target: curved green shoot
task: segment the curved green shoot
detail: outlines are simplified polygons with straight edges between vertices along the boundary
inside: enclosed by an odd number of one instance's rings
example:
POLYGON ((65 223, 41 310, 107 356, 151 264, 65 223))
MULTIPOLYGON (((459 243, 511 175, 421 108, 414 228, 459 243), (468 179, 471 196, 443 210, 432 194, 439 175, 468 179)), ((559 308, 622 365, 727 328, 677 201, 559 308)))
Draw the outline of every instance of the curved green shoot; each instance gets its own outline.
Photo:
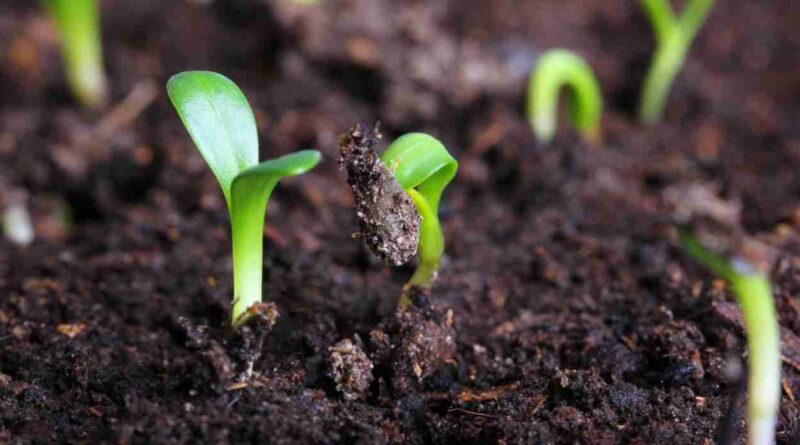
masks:
POLYGON ((436 277, 444 250, 444 237, 439 220, 438 211, 440 200, 445 187, 451 182, 457 172, 458 164, 441 142, 429 135, 422 133, 409 133, 395 140, 380 157, 394 176, 401 187, 409 194, 421 217, 419 244, 418 248, 419 264, 408 284, 429 288, 436 277))
POLYGON ((747 411, 748 435, 748 445, 774 445, 775 426, 780 399, 780 381, 781 365, 779 328, 770 284, 767 278, 746 262, 739 260, 728 261, 704 248, 694 237, 684 233, 682 239, 684 247, 689 255, 727 281, 736 296, 744 317, 747 332, 748 354, 748 391, 749 395, 747 411))
POLYGON ((171 100, 195 144, 219 182, 226 200, 231 221, 233 247, 234 291, 232 314, 232 323, 235 327, 244 321, 243 316, 252 305, 262 301, 263 245, 263 230, 267 203, 274 188, 282 178, 303 174, 316 166, 322 157, 318 151, 306 149, 258 164, 258 137, 253 113, 243 93, 230 79, 217 73, 193 70, 175 75, 168 81, 167 88, 171 100))
POLYGON ((681 16, 677 18, 668 0, 641 0, 641 4, 654 30, 656 38, 656 49, 649 69, 645 79, 639 106, 639 117, 642 122, 650 124, 659 122, 662 117, 670 89, 675 78, 682 67, 690 47, 698 31, 707 18, 715 0, 688 0, 681 16))
POLYGON ((527 113, 530 124, 538 140, 543 143, 549 143, 556 134, 558 101, 561 88, 567 86, 571 91, 570 111, 572 123, 583 137, 590 142, 596 142, 600 136, 599 130, 603 107, 602 94, 597 80, 591 68, 581 57, 570 51, 562 49, 552 49, 542 55, 531 73, 527 95, 527 113))
POLYGON ((103 107, 107 101, 107 82, 103 64, 99 19, 99 8, 97 0, 40 0, 53 17, 57 26, 60 36, 62 57, 65 64, 65 71, 68 85, 76 99, 85 107, 95 109, 103 107))

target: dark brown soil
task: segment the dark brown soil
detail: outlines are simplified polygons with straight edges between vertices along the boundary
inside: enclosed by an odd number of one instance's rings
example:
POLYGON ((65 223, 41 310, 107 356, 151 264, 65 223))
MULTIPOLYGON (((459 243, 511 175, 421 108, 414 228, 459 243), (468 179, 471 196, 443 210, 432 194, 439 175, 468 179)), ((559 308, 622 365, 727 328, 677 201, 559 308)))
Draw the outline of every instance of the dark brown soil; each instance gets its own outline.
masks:
POLYGON ((465 1, 321 0, 318 6, 301 6, 290 0, 183 1, 103 0, 106 56, 115 104, 140 88, 122 112, 93 116, 77 110, 64 87, 54 32, 34 2, 0 1, 0 205, 22 199, 31 210, 38 239, 26 248, 0 240, 0 443, 641 443, 664 444, 741 443, 744 424, 743 335, 741 317, 724 285, 690 263, 680 250, 663 195, 672 187, 703 186, 732 207, 741 204, 740 229, 778 252, 772 272, 784 343, 783 394, 778 429, 779 444, 800 444, 800 230, 800 126, 800 11, 792 0, 730 0, 716 6, 673 89, 665 123, 648 129, 636 124, 632 112, 654 39, 635 1, 465 1), (255 109, 266 158, 305 148, 321 149, 326 159, 314 172, 282 183, 271 200, 266 230, 265 288, 281 316, 264 341, 224 335, 232 284, 226 207, 221 193, 168 102, 162 86, 170 75, 190 68, 223 71, 244 89, 255 109), (380 121, 387 142, 408 131, 430 132, 460 160, 459 174, 446 191, 441 208, 448 253, 435 286, 403 320, 394 314, 396 300, 412 267, 387 268, 350 235, 358 229, 350 189, 336 162, 339 136, 357 123, 380 121), (579 143, 566 126, 551 147, 537 146, 522 113, 526 73, 540 52, 558 45, 579 51, 597 71, 607 101, 603 144, 592 148, 579 143), (453 357, 436 362, 431 354, 448 345, 416 340, 453 337, 453 357), (159 89, 151 104, 146 92, 149 84, 159 89), (143 113, 124 112, 145 105, 143 113))

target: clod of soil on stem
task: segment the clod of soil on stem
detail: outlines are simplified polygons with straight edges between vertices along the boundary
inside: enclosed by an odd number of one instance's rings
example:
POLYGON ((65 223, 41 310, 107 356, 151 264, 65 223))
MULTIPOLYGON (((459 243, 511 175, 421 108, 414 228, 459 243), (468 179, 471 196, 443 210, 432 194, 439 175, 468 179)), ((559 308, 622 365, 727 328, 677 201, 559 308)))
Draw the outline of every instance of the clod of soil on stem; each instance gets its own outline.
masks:
POLYGON ((361 347, 361 340, 357 336, 355 343, 349 339, 345 339, 330 347, 330 374, 334 381, 338 390, 349 400, 353 400, 362 396, 368 389, 373 380, 372 370, 373 364, 361 347))
POLYGON ((361 231, 355 237, 362 238, 373 253, 385 263, 397 266, 407 263, 416 253, 419 239, 419 228, 421 219, 412 200, 397 182, 388 168, 383 163, 373 149, 382 137, 378 130, 377 125, 371 130, 364 125, 358 124, 340 138, 340 165, 347 171, 347 181, 351 188, 354 196, 356 213, 361 231))
POLYGON ((397 313, 394 319, 370 333, 370 345, 373 352, 373 360, 381 364, 381 367, 389 370, 389 380, 393 389, 400 394, 408 394, 415 390, 427 378, 433 375, 445 365, 454 361, 456 350, 456 334, 453 324, 453 314, 451 310, 444 312, 430 304, 429 291, 417 286, 411 286, 406 291, 413 304, 405 310, 397 313))

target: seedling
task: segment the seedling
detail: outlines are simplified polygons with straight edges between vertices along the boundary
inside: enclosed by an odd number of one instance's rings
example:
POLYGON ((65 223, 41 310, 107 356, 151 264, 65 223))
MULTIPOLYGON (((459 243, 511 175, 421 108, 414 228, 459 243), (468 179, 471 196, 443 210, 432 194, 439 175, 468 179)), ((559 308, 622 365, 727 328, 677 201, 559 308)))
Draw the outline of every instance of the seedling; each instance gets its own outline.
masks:
POLYGON ((60 35, 62 57, 64 61, 67 83, 73 94, 82 105, 93 109, 102 108, 107 102, 107 82, 104 70, 100 36, 99 17, 99 10, 97 0, 41 0, 54 19, 60 35))
POLYGON ((191 71, 175 75, 168 81, 167 88, 171 100, 195 144, 220 184, 225 197, 231 221, 233 248, 234 286, 232 321, 234 327, 245 321, 247 311, 252 305, 262 302, 263 234, 266 208, 270 195, 280 179, 305 173, 317 165, 321 157, 317 150, 303 150, 258 164, 258 137, 254 115, 243 93, 231 80, 217 73, 201 71, 191 71))
POLYGON ((645 79, 639 106, 639 117, 642 122, 650 124, 655 123, 661 120, 671 85, 683 65, 689 49, 696 34, 705 21, 714 3, 714 0, 688 0, 682 15, 677 17, 668 0, 641 0, 641 4, 653 27, 656 39, 656 49, 648 72, 645 79))
POLYGON ((439 219, 438 210, 442 193, 457 173, 458 163, 449 153, 443 144, 432 136, 422 133, 409 133, 399 138, 391 144, 381 156, 383 162, 393 174, 398 183, 411 198, 421 218, 418 248, 419 263, 408 284, 429 288, 436 277, 444 250, 444 236, 439 219))
POLYGON ((527 98, 527 112, 530 123, 538 140, 543 143, 549 143, 556 133, 559 92, 564 85, 571 89, 570 111, 572 123, 583 137, 590 142, 596 142, 600 137, 599 126, 603 107, 601 90, 593 72, 586 62, 578 55, 570 51, 562 49, 553 49, 541 56, 530 76, 527 98))
POLYGON ((747 410, 748 440, 749 445, 774 445, 774 434, 780 398, 780 372, 781 362, 779 328, 770 283, 765 277, 746 261, 739 259, 729 261, 705 248, 691 235, 683 232, 682 239, 684 247, 689 255, 729 283, 741 307, 747 332, 748 356, 749 369, 748 376, 749 397, 747 410))
MULTIPOLYGON (((346 167, 349 183, 354 194, 356 211, 361 231, 357 234, 376 256, 388 264, 397 266, 407 263, 417 254, 419 258, 418 266, 405 289, 411 289, 411 285, 428 289, 436 277, 444 250, 444 238, 438 215, 439 204, 444 189, 456 174, 458 164, 441 142, 429 135, 421 133, 412 133, 404 135, 391 144, 379 158, 373 149, 382 137, 376 128, 371 130, 362 125, 357 125, 341 138, 340 145, 340 164, 346 167)), ((400 309, 406 308, 409 301, 405 291, 399 302, 400 309)))

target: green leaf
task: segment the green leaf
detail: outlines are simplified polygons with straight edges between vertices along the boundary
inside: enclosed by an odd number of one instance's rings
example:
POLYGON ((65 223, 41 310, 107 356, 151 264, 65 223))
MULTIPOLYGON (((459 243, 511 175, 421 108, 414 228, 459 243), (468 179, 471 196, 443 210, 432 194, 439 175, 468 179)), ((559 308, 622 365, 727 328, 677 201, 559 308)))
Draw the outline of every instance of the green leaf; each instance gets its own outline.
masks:
POLYGON ((263 229, 268 201, 274 188, 282 178, 303 174, 315 167, 321 159, 321 154, 315 150, 304 150, 263 162, 240 173, 233 181, 232 187, 231 216, 234 269, 234 295, 232 315, 234 326, 250 306, 262 300, 263 229))
POLYGON ((231 190, 234 179, 240 172, 258 164, 258 137, 254 115, 245 96, 235 83, 221 74, 204 71, 190 71, 177 74, 168 81, 167 88, 169 96, 191 137, 220 184, 229 207, 231 206, 231 190))
POLYGON ((429 135, 422 133, 410 133, 400 137, 391 144, 381 156, 382 160, 393 174, 400 185, 405 189, 417 189, 426 199, 431 207, 438 209, 439 202, 442 192, 456 174, 458 163, 450 154, 441 142, 429 135))
MULTIPOLYGON (((441 142, 429 135, 421 133, 409 133, 394 141, 381 156, 381 160, 394 175, 396 180, 412 199, 422 219, 418 250, 420 262, 409 283, 429 287, 435 278, 444 249, 444 237, 438 217, 438 208, 442 193, 457 173, 458 164, 441 142)), ((405 304, 401 299, 401 306, 405 304)))

